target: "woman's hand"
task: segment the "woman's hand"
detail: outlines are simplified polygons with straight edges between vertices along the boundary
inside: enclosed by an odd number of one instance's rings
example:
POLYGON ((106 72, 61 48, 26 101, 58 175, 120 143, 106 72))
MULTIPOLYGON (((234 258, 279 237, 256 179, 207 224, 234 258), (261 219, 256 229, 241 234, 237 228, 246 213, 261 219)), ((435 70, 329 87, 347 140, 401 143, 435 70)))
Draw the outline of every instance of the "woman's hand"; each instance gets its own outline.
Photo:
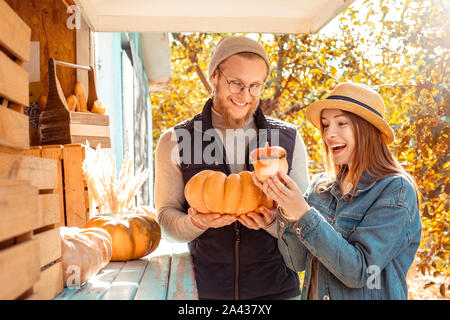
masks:
POLYGON ((277 212, 276 208, 268 209, 262 205, 259 209, 261 213, 254 212, 250 212, 246 214, 238 216, 237 220, 245 226, 250 229, 258 230, 261 229, 265 229, 271 225, 274 221, 276 217, 277 212))
POLYGON ((286 174, 280 171, 277 174, 266 179, 262 183, 258 181, 259 185, 257 184, 267 196, 277 202, 281 208, 284 216, 290 220, 299 220, 310 208, 310 207, 305 200, 302 193, 294 181, 286 174))
POLYGON ((188 210, 188 214, 190 217, 193 224, 198 228, 205 230, 209 228, 217 228, 225 226, 230 224, 236 221, 236 216, 232 215, 225 214, 211 213, 201 213, 194 209, 191 206, 188 210))

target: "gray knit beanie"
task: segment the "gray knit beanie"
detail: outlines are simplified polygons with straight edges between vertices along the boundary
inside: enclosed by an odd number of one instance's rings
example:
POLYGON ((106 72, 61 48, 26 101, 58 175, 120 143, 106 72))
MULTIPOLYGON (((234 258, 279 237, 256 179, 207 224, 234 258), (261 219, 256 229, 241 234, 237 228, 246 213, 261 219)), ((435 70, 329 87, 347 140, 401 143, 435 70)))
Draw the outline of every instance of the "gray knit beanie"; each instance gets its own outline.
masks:
POLYGON ((242 36, 226 36, 220 40, 216 47, 211 59, 209 66, 209 77, 211 77, 216 69, 220 63, 229 57, 235 54, 245 52, 249 52, 254 53, 260 56, 265 61, 268 68, 268 74, 270 74, 270 62, 266 53, 263 47, 257 42, 249 38, 242 36))

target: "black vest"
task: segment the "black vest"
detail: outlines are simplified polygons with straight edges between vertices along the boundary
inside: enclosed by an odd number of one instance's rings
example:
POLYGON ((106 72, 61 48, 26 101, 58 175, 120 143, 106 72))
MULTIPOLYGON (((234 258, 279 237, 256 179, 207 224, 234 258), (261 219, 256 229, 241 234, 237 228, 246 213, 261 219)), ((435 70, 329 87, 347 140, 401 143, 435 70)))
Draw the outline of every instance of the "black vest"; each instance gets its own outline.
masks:
MULTIPOLYGON (((277 240, 264 230, 256 230, 248 229, 237 221, 229 226, 208 229, 200 236, 188 244, 193 260, 199 299, 284 299, 300 295, 298 277, 296 273, 287 268, 278 249, 277 240)), ((214 134, 211 117, 212 100, 209 99, 200 114, 173 127, 177 135, 181 164, 180 163, 185 185, 194 174, 207 169, 221 171, 229 175, 231 172, 225 160, 225 151, 220 138, 201 135, 206 132, 214 134), (203 157, 205 150, 214 157, 203 157)), ((266 139, 271 145, 281 145, 287 152, 289 172, 292 166, 292 156, 295 144, 296 130, 295 126, 276 119, 264 116, 259 106, 254 115, 255 123, 258 130, 257 139, 250 142, 246 152, 246 169, 253 172, 253 168, 248 159, 249 152, 255 148, 264 146, 266 139)), ((185 212, 190 207, 185 201, 185 212)))

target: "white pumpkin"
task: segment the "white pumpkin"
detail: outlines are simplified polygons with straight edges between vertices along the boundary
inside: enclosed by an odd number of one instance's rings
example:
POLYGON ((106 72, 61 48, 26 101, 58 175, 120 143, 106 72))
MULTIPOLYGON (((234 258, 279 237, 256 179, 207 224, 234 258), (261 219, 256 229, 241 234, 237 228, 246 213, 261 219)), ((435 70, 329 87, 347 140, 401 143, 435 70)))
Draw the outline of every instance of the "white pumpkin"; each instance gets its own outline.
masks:
POLYGON ((90 277, 98 273, 104 267, 108 264, 111 259, 112 253, 112 242, 111 237, 108 232, 103 229, 99 228, 60 227, 60 235, 62 243, 62 261, 64 280, 64 287, 70 287, 79 286, 88 281, 90 277))

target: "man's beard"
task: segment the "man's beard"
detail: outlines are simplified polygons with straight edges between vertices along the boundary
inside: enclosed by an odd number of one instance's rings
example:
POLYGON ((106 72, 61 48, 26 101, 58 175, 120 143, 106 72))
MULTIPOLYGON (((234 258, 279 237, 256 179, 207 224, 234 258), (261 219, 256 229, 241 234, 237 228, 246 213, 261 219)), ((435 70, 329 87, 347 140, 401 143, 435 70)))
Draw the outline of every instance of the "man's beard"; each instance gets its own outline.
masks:
POLYGON ((240 118, 234 118, 231 113, 229 109, 226 105, 226 100, 224 101, 218 98, 216 93, 213 98, 213 105, 215 110, 221 114, 224 120, 229 127, 233 129, 243 128, 248 121, 253 115, 257 108, 258 104, 256 103, 250 107, 244 117, 240 118))

